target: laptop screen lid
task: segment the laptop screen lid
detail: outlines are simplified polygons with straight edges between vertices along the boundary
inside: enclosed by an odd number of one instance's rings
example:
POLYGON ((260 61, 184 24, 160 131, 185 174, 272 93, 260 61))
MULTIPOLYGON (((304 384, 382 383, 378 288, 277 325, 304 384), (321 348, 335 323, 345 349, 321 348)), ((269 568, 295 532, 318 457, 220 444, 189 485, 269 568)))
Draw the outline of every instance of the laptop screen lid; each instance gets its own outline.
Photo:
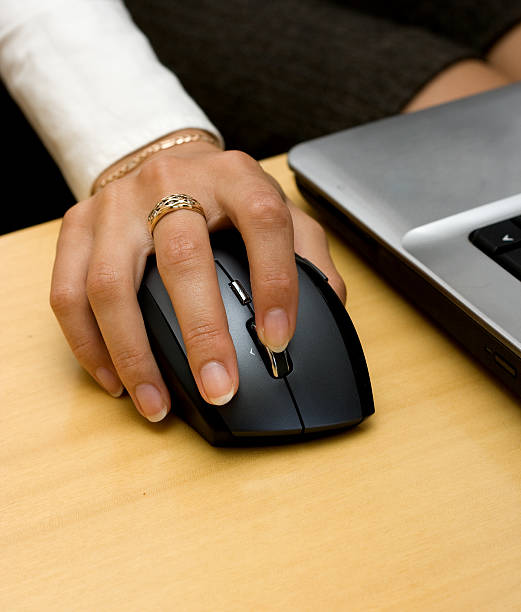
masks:
MULTIPOLYGON (((401 287, 490 367, 498 368, 498 357, 507 367, 507 384, 521 394, 521 281, 470 242, 469 235, 478 228, 521 216, 521 83, 408 115, 402 115, 364 125, 297 145, 290 151, 289 162, 302 189, 344 218, 346 226, 353 226, 394 260, 403 272, 401 287), (454 323, 462 313, 473 321, 472 329, 457 330, 454 323), (432 309, 432 291, 438 294, 437 308, 446 314, 439 316, 432 309), (471 348, 466 336, 484 331, 482 339, 473 338, 471 348), (420 285, 408 289, 411 270, 420 285)), ((365 253, 371 259, 383 259, 370 250, 365 253)))

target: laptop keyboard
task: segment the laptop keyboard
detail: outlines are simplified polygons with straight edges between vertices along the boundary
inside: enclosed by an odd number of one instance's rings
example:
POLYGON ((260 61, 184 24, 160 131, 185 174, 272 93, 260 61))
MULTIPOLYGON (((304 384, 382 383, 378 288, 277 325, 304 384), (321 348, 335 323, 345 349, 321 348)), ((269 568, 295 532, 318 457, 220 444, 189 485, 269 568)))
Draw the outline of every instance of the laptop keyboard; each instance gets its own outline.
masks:
POLYGON ((491 257, 500 265, 514 275, 517 279, 521 280, 521 215, 511 219, 495 223, 475 230, 470 234, 469 238, 472 243, 485 253, 491 257))

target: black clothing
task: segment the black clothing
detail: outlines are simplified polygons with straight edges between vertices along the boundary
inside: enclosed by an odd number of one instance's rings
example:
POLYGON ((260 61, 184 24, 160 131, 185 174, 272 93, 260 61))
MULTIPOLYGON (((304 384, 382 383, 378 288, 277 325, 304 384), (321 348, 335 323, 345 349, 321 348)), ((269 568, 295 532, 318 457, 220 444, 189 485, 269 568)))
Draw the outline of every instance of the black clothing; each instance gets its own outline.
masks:
MULTIPOLYGON (((239 148, 258 159, 284 152, 300 141, 398 113, 425 84, 446 67, 463 59, 482 58, 491 45, 521 19, 521 0, 394 0, 281 0, 277 2, 246 0, 192 0, 186 2, 171 0, 125 0, 136 23, 149 38, 161 61, 176 73, 188 92, 205 111, 223 135, 228 148, 239 148)), ((4 122, 4 149, 11 154, 3 168, 8 190, 26 184, 28 175, 37 172, 37 180, 31 180, 31 191, 37 186, 38 200, 33 211, 26 207, 21 223, 25 226, 63 215, 74 201, 57 168, 4 89, 0 93, 4 122)), ((13 221, 4 216, 0 233, 18 229, 13 221)), ((18 189, 12 203, 21 201, 18 189)))
POLYGON ((439 0, 281 0, 277 2, 260 2, 256 0, 191 0, 185 3, 166 0, 125 0, 137 24, 149 38, 161 61, 176 73, 187 90, 221 131, 229 148, 239 148, 258 158, 281 153, 300 141, 398 113, 425 84, 450 64, 469 58, 481 58, 494 41, 521 19, 521 0, 439 0))

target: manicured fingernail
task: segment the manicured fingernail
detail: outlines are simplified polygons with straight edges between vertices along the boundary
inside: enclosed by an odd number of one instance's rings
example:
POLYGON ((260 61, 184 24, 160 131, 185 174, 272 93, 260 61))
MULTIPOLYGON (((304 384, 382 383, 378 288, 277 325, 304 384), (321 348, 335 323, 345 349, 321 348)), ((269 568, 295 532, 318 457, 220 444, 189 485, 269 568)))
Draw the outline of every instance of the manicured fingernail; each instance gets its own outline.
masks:
POLYGON ((152 422, 157 422, 162 420, 166 415, 168 410, 158 389, 154 386, 148 383, 144 383, 137 386, 135 390, 135 394, 139 405, 139 409, 143 416, 152 422))
POLYGON ((207 363, 201 368, 200 373, 205 392, 210 402, 216 405, 223 405, 230 401, 234 394, 233 385, 232 381, 227 371, 223 365, 217 362, 213 361, 207 363))
POLYGON ((116 376, 109 370, 103 367, 99 367, 96 371, 95 375, 98 381, 105 390, 114 397, 120 397, 124 391, 124 387, 116 376))
POLYGON ((287 346, 289 342, 289 322, 288 317, 284 309, 280 308, 274 308, 269 310, 265 313, 263 323, 264 323, 263 340, 266 346, 275 352, 282 352, 287 346))

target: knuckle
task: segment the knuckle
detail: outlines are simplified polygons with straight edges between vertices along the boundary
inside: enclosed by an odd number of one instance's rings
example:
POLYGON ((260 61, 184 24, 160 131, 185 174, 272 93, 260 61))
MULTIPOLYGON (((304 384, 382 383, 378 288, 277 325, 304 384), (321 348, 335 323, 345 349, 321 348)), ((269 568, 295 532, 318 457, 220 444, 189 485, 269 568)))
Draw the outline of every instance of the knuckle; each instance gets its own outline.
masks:
POLYGON ((87 294, 89 298, 98 301, 109 301, 121 295, 123 283, 121 278, 114 266, 106 262, 99 262, 91 265, 88 272, 87 279, 87 294))
POLYGON ((220 154, 221 161, 227 169, 234 170, 256 170, 261 167, 257 161, 245 152, 238 150, 226 150, 220 154))
MULTIPOLYGON (((174 168, 171 157, 170 155, 153 155, 152 157, 142 163, 136 173, 146 184, 159 185, 163 185, 172 180, 172 175, 174 168)), ((182 163, 181 157, 177 163, 180 164, 182 163)))
POLYGON ((116 207, 116 208, 120 205, 121 197, 121 178, 108 183, 97 193, 93 196, 92 200, 96 202, 97 204, 110 209, 116 207))
POLYGON ((53 311, 57 316, 61 315, 70 311, 80 304, 82 297, 80 292, 77 287, 69 285, 57 285, 52 286, 50 294, 50 304, 53 311))
POLYGON ((272 270, 274 271, 268 271, 263 274, 261 278, 261 285, 264 290, 273 291, 278 294, 283 293, 289 293, 293 286, 294 278, 289 274, 284 272, 272 270))
POLYGON ((93 339, 88 337, 80 336, 76 338, 70 338, 69 343, 72 351, 80 363, 87 363, 92 360, 94 345, 93 339))
POLYGON ((199 321, 198 323, 187 328, 183 333, 183 338, 187 346, 192 350, 197 350, 204 347, 207 348, 218 343, 225 335, 225 329, 214 323, 209 321, 199 321))
POLYGON ((137 347, 128 347, 113 352, 112 358, 117 371, 124 373, 134 372, 142 368, 146 362, 149 354, 144 350, 137 347))
POLYGON ((70 227, 74 227, 82 223, 85 215, 85 211, 86 207, 85 205, 87 201, 82 201, 70 207, 65 213, 62 220, 62 229, 68 230, 70 227))
POLYGON ((73 205, 75 206, 70 207, 65 213, 62 220, 62 227, 67 227, 75 224, 76 219, 78 215, 78 210, 77 205, 73 205))
POLYGON ((175 267, 192 262, 197 258, 200 251, 200 247, 192 235, 188 232, 178 232, 173 235, 168 237, 161 252, 161 258, 166 265, 170 267, 175 267))
POLYGON ((251 221, 257 229, 271 228, 286 229, 291 225, 291 215, 286 205, 277 192, 268 191, 266 192, 258 192, 252 197, 248 212, 251 221))

